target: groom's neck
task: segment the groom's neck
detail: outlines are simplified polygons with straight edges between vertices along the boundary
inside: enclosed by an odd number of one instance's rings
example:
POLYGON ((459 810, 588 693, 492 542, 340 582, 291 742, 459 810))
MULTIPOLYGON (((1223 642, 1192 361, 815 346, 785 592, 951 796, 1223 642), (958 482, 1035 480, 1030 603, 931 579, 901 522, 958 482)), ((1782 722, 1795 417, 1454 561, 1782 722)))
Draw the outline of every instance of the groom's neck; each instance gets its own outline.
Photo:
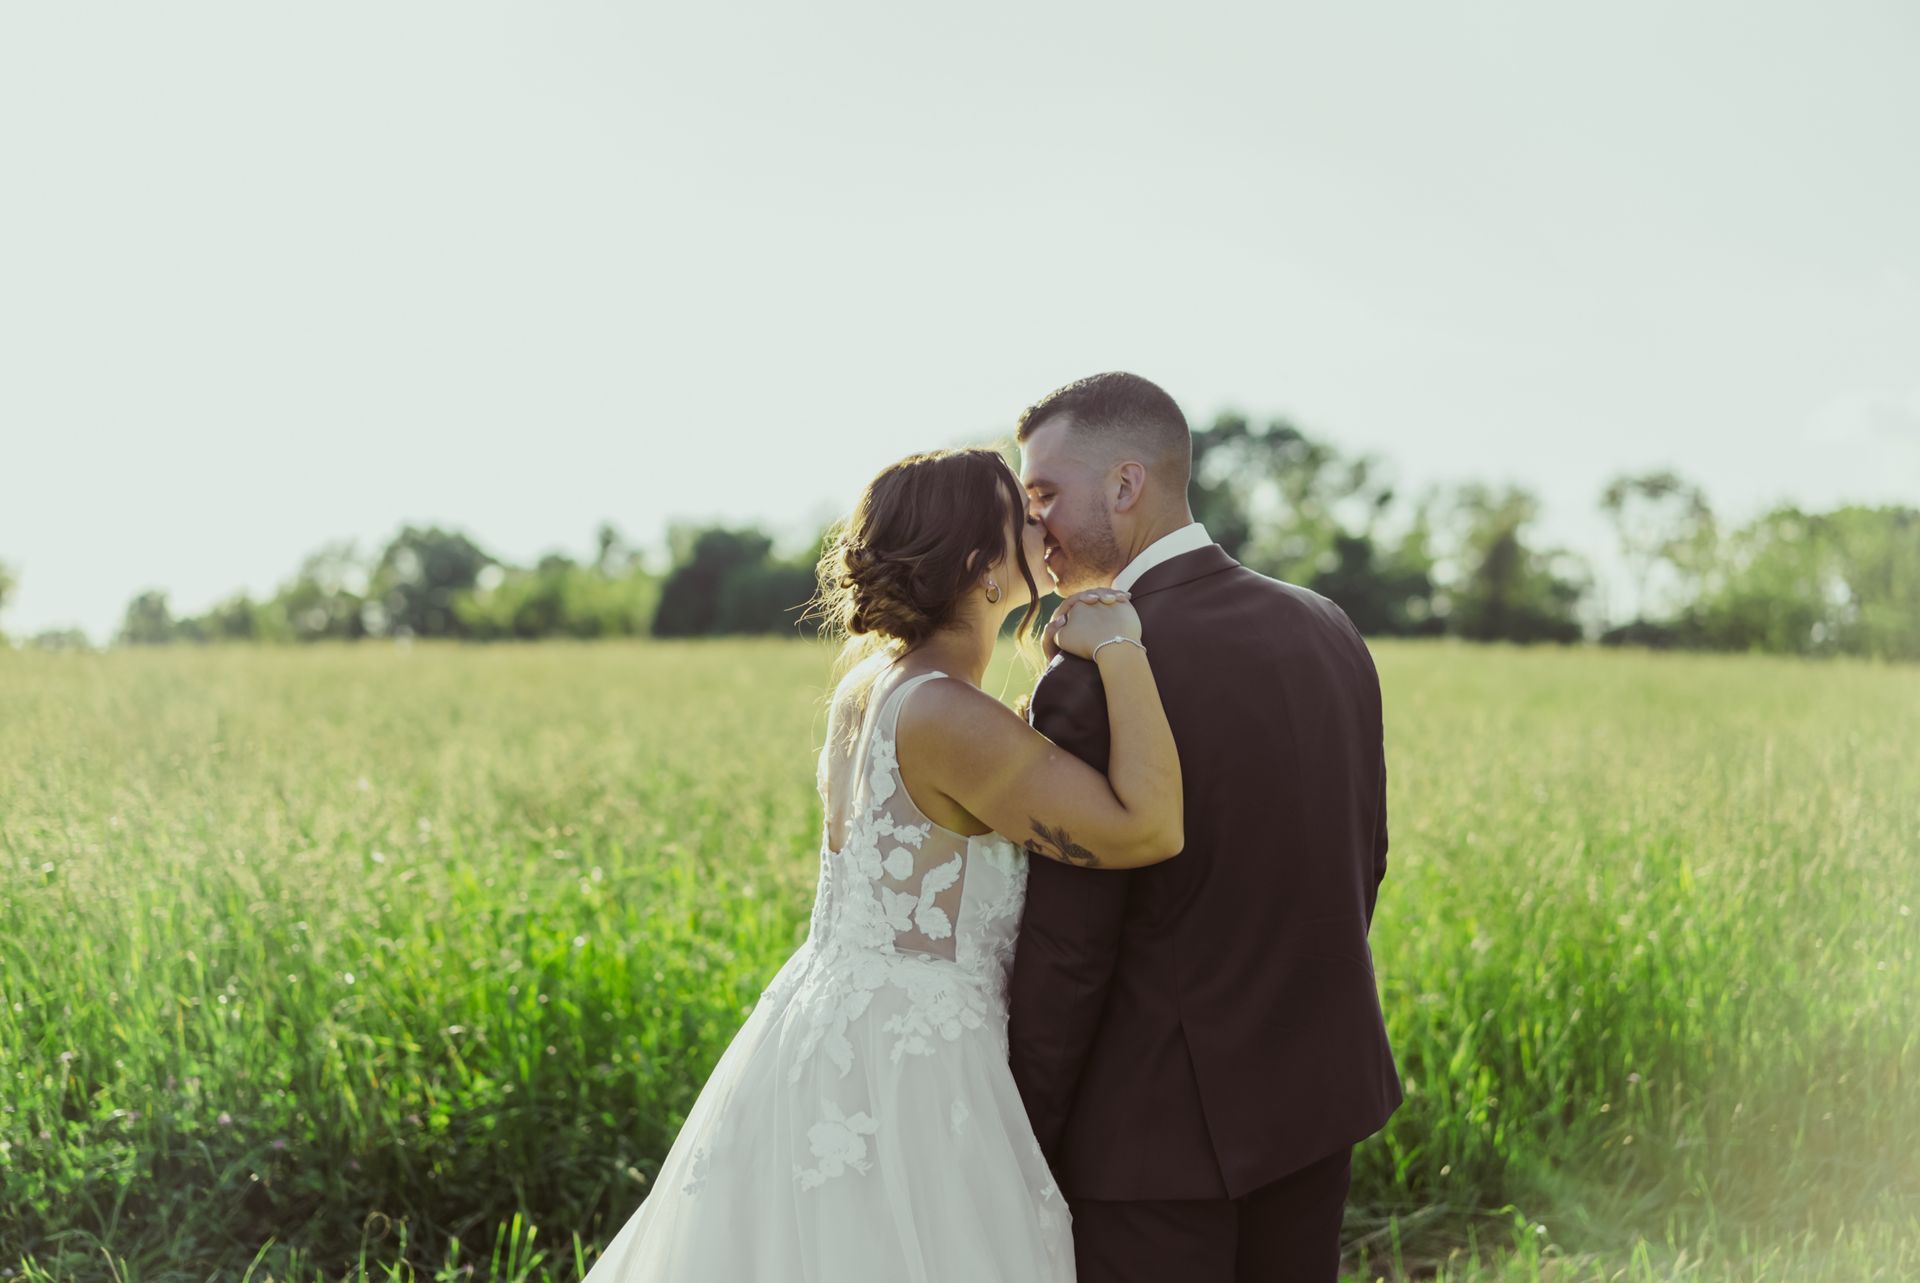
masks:
POLYGON ((1131 546, 1125 551, 1125 559, 1108 577, 1107 586, 1111 586, 1111 580, 1151 545, 1167 535, 1192 523, 1194 519, 1188 512, 1169 514, 1146 525, 1130 541, 1131 546))

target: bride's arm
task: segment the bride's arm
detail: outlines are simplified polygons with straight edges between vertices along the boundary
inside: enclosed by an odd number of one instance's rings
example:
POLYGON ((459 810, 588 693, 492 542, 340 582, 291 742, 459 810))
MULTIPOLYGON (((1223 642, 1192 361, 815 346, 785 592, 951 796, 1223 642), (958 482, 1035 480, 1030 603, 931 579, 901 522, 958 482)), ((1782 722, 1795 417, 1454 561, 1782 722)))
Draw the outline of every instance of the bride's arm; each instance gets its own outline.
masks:
POLYGON ((1147 656, 1140 648, 1123 642, 1102 647, 1096 659, 1104 687, 1111 730, 1110 765, 1106 776, 1035 731, 992 696, 960 681, 933 681, 903 710, 898 730, 903 754, 921 764, 921 776, 969 813, 1035 854, 1078 866, 1123 869, 1157 863, 1176 855, 1184 847, 1182 785, 1178 756, 1147 656))

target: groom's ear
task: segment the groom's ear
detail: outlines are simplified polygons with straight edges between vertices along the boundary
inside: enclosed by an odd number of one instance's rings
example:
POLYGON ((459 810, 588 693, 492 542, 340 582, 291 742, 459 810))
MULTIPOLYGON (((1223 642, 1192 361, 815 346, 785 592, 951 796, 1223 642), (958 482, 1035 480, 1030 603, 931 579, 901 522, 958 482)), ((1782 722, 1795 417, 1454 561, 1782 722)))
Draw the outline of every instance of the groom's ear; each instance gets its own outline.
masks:
POLYGON ((1137 505, 1142 495, 1146 478, 1146 468, 1140 463, 1133 460, 1119 464, 1116 472, 1115 483, 1114 511, 1128 512, 1137 505))

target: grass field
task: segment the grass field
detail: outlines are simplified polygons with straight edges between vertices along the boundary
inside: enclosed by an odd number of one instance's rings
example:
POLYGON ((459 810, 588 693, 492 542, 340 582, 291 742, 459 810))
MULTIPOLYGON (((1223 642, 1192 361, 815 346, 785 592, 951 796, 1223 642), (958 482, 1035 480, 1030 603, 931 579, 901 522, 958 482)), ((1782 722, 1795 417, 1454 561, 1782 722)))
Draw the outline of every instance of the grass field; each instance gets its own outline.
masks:
MULTIPOLYGON (((801 642, 131 651, 89 656, 0 651, 0 1279, 394 1278, 568 1279, 636 1205, 710 1064, 804 929, 820 822, 811 780, 828 652, 801 642)), ((1354 1278, 1436 1275, 1447 1280, 1910 1280, 1920 1270, 1920 669, 1765 659, 1381 643, 1394 839, 1373 947, 1408 1099, 1387 1130, 1358 1150, 1350 1225, 1354 1278)))

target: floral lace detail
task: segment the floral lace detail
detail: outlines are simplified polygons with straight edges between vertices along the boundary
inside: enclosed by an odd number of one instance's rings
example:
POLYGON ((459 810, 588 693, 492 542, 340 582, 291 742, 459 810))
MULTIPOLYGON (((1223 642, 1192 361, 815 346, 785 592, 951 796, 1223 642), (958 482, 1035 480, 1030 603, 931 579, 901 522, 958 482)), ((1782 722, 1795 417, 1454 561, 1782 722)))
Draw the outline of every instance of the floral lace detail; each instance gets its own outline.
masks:
MULTIPOLYGON (((836 693, 818 774, 825 815, 816 897, 806 939, 769 982, 700 1094, 643 1203, 592 1270, 593 1283, 636 1277, 749 1278, 800 1249, 803 1274, 810 1256, 835 1277, 900 1278, 930 1250, 943 1261, 942 1278, 1073 1283, 1071 1216, 1027 1124, 1006 1061, 1007 983, 1026 882, 1027 860, 1017 845, 993 834, 967 835, 945 828, 919 810, 899 773, 895 728, 899 705, 927 675, 900 678, 889 693, 856 713, 855 678, 836 693)), ((859 676, 872 681, 891 666, 876 665, 859 676)))
MULTIPOLYGON (((957 853, 951 861, 928 872, 921 880, 918 893, 898 893, 885 887, 881 888, 883 909, 890 927, 897 933, 908 933, 916 929, 931 940, 943 940, 954 934, 948 913, 936 906, 936 896, 959 882, 964 861, 957 853)), ((884 867, 892 877, 894 865, 891 856, 884 867)), ((907 856, 908 873, 898 875, 903 879, 911 874, 912 859, 907 856)), ((905 848, 895 848, 895 855, 905 854, 905 848)))
MULTIPOLYGON (((787 1077, 790 1082, 799 1082, 809 1059, 822 1048, 843 1077, 851 1070, 853 1052, 847 1033, 848 1026, 866 1012, 875 991, 887 981, 887 959, 877 954, 847 956, 841 967, 835 969, 828 983, 816 986, 818 993, 810 994, 807 1009, 809 1020, 787 1077)), ((823 956, 821 966, 833 959, 823 956)))
POLYGON ((984 888, 968 908, 974 922, 981 928, 998 925, 1018 915, 1024 904, 1027 869, 1027 856, 1008 841, 994 834, 991 841, 983 840, 975 845, 972 858, 975 863, 989 865, 998 876, 992 879, 980 878, 975 881, 984 888))
POLYGON ((697 1195, 705 1187, 710 1167, 711 1153, 704 1145, 694 1151, 689 1163, 688 1178, 682 1185, 682 1192, 688 1195, 697 1195))
MULTIPOLYGON (((898 709, 908 688, 938 673, 903 680, 876 709, 861 768, 849 773, 861 788, 850 801, 848 828, 837 853, 823 840, 821 887, 802 966, 788 986, 799 1036, 786 1078, 799 1083, 816 1057, 824 1057, 844 1079, 855 1067, 856 1023, 871 1015, 877 993, 890 987, 906 1001, 889 1000, 880 1032, 889 1036, 888 1057, 897 1066, 910 1056, 928 1056, 969 1034, 984 1031, 1005 1051, 1005 986, 1014 929, 1025 891, 1025 855, 997 833, 967 836, 940 829, 915 806, 900 780, 896 732, 898 709)), ((812 1189, 848 1168, 865 1171, 867 1141, 883 1121, 870 1111, 845 1116, 841 1106, 823 1103, 824 1118, 807 1132, 818 1165, 794 1168, 802 1189, 812 1189)), ((967 1105, 955 1100, 948 1121, 955 1136, 966 1127, 967 1105)), ((827 778, 824 748, 821 780, 827 778)))
POLYGON ((820 1161, 817 1167, 804 1169, 795 1164, 794 1175, 803 1190, 815 1188, 849 1169, 864 1173, 872 1167, 865 1138, 878 1132, 879 1122, 863 1111, 848 1116, 831 1100, 822 1100, 824 1120, 811 1125, 807 1134, 811 1153, 820 1161))
MULTIPOLYGON (((1048 1251, 1053 1252, 1056 1236, 1053 1232, 1060 1227, 1061 1219, 1070 1215, 1056 1182, 1050 1172, 1038 1195, 1039 1203, 1038 1218, 1042 1227, 1049 1232, 1047 1238, 1048 1251)), ((1031 1146, 1034 1159, 1041 1164, 1041 1170, 1046 1171, 1044 1154, 1036 1139, 1031 1146)))
POLYGON ((890 979, 907 991, 910 1004, 906 1011, 890 1018, 882 1026, 882 1031, 898 1035, 889 1055, 896 1064, 905 1055, 932 1055, 936 1049, 933 1038, 936 1034, 947 1041, 957 1041, 965 1030, 986 1028, 989 1009, 984 995, 976 985, 954 983, 952 978, 930 967, 911 968, 890 979))

